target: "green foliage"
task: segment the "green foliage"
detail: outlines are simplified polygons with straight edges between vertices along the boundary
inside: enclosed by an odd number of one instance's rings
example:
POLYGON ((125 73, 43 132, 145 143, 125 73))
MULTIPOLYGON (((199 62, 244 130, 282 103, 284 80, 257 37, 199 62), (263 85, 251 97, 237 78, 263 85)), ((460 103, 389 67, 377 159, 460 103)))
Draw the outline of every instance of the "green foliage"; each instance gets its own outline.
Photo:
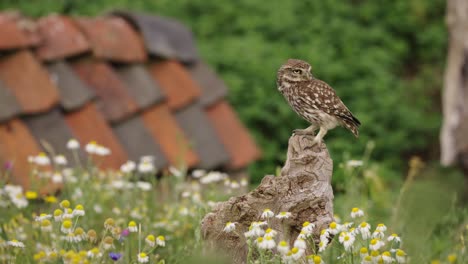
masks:
POLYGON ((264 159, 254 165, 251 171, 257 181, 267 173, 273 173, 283 162, 288 139, 293 129, 307 127, 306 123, 295 114, 276 90, 275 77, 277 69, 288 58, 299 58, 309 61, 313 66, 314 75, 332 85, 346 104, 363 123, 359 140, 355 140, 347 130, 337 129, 327 134, 326 141, 334 160, 339 162, 344 155, 354 157, 363 151, 367 142, 375 142, 374 158, 385 163, 388 168, 401 172, 403 157, 415 153, 431 153, 437 138, 440 121, 439 97, 444 63, 447 35, 444 24, 445 0, 430 1, 416 0, 374 1, 366 0, 344 1, 339 0, 321 1, 274 1, 249 0, 227 1, 183 0, 135 1, 131 0, 79 1, 24 1, 3 0, 0 7, 18 8, 29 15, 38 16, 54 11, 59 13, 66 3, 71 3, 71 14, 96 15, 114 8, 128 8, 178 18, 193 30, 202 57, 215 67, 231 89, 229 99, 253 133, 264 151, 264 159))

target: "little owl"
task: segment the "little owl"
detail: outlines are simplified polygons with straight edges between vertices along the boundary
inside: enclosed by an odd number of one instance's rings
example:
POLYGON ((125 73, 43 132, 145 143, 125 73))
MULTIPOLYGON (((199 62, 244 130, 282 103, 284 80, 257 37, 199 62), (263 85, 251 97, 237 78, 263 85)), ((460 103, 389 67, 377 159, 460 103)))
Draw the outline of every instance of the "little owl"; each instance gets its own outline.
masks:
POLYGON ((283 95, 295 112, 311 124, 308 128, 301 130, 294 130, 294 134, 300 134, 305 135, 310 134, 314 135, 314 131, 318 128, 320 129, 314 140, 314 144, 321 142, 327 131, 334 128, 339 125, 343 126, 349 130, 358 138, 358 128, 361 123, 350 111, 336 94, 332 87, 326 83, 314 77, 311 72, 311 68, 310 64, 304 61, 296 59, 289 59, 285 64, 280 67, 277 74, 277 83, 278 89, 283 95))

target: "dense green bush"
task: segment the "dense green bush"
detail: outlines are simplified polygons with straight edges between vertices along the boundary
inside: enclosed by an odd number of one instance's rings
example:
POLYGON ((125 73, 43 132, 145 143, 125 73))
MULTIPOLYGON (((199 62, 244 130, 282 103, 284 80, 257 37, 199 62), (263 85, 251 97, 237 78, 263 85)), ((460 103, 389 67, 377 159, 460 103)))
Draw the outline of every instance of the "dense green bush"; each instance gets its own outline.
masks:
POLYGON ((202 57, 215 67, 231 89, 229 98, 264 150, 264 159, 253 166, 252 173, 257 180, 265 174, 275 172, 275 167, 282 164, 288 139, 293 129, 308 126, 288 106, 276 89, 275 78, 277 68, 289 57, 300 58, 311 62, 315 76, 326 81, 336 89, 338 94, 353 112, 363 123, 359 140, 355 140, 350 133, 341 128, 331 131, 325 139, 335 161, 340 161, 345 155, 352 158, 361 156, 367 143, 375 141, 373 159, 384 161, 388 168, 398 170, 402 168, 402 157, 415 153, 430 157, 434 155, 440 121, 439 93, 442 81, 447 35, 444 23, 445 1, 402 0, 388 1, 359 0, 349 1, 334 0, 324 1, 281 1, 243 0, 235 1, 173 0, 143 1, 121 0, 89 1, 24 1, 2 0, 0 7, 18 8, 28 15, 39 16, 53 11, 60 12, 66 3, 74 3, 69 8, 72 14, 95 15, 114 8, 129 8, 178 18, 194 31, 202 57))

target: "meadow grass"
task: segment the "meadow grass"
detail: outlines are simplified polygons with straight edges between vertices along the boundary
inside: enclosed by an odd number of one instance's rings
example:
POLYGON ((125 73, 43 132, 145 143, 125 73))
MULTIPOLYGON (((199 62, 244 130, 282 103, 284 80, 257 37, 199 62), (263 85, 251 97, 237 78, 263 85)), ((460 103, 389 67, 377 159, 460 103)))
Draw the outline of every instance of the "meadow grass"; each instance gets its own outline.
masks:
MULTIPOLYGON (((83 147, 88 156, 86 160, 80 160, 78 152, 81 148, 78 142, 70 141, 68 146, 76 160, 68 161, 62 156, 50 157, 42 153, 30 158, 32 186, 29 190, 4 182, 0 186, 0 263, 229 263, 228 259, 205 252, 200 232, 200 220, 215 204, 241 192, 247 186, 247 180, 231 181, 225 173, 196 170, 189 173, 182 167, 159 172, 160 177, 155 177, 157 170, 153 165, 153 157, 142 157, 141 161, 124 163, 119 171, 104 171, 97 168, 103 156, 112 155, 109 150, 93 141, 83 147), (63 184, 58 194, 40 194, 47 181, 63 184)), ((335 198, 335 220, 326 230, 320 230, 320 237, 314 236, 314 226, 309 222, 304 223, 301 235, 290 245, 287 239, 276 237, 276 230, 268 229, 268 218, 289 218, 288 212, 272 212, 266 208, 252 224, 250 231, 245 234, 249 246, 248 263, 467 263, 466 244, 468 229, 468 213, 457 198, 462 190, 460 182, 463 178, 460 174, 423 164, 417 157, 410 160, 408 173, 404 182, 382 180, 379 164, 371 162, 369 152, 359 160, 351 160, 339 165, 336 170, 344 175, 346 180, 335 198)), ((226 223, 226 227, 218 232, 236 232, 236 223, 226 223)), ((9 178, 9 168, 1 173, 4 180, 9 178)))

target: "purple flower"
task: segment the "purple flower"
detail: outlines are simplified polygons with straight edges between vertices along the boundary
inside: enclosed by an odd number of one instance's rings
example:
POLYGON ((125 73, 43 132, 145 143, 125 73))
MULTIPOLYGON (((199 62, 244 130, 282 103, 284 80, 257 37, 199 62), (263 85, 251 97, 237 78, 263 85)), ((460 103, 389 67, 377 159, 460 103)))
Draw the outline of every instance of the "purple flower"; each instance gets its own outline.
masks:
POLYGON ((13 167, 13 162, 11 161, 6 161, 4 164, 4 169, 7 170, 11 170, 13 167))
POLYGON ((121 232, 121 236, 126 237, 128 236, 130 232, 129 231, 128 229, 123 229, 121 232))
POLYGON ((110 251, 109 256, 110 258, 115 261, 119 260, 122 256, 122 254, 121 253, 111 252, 110 251))

